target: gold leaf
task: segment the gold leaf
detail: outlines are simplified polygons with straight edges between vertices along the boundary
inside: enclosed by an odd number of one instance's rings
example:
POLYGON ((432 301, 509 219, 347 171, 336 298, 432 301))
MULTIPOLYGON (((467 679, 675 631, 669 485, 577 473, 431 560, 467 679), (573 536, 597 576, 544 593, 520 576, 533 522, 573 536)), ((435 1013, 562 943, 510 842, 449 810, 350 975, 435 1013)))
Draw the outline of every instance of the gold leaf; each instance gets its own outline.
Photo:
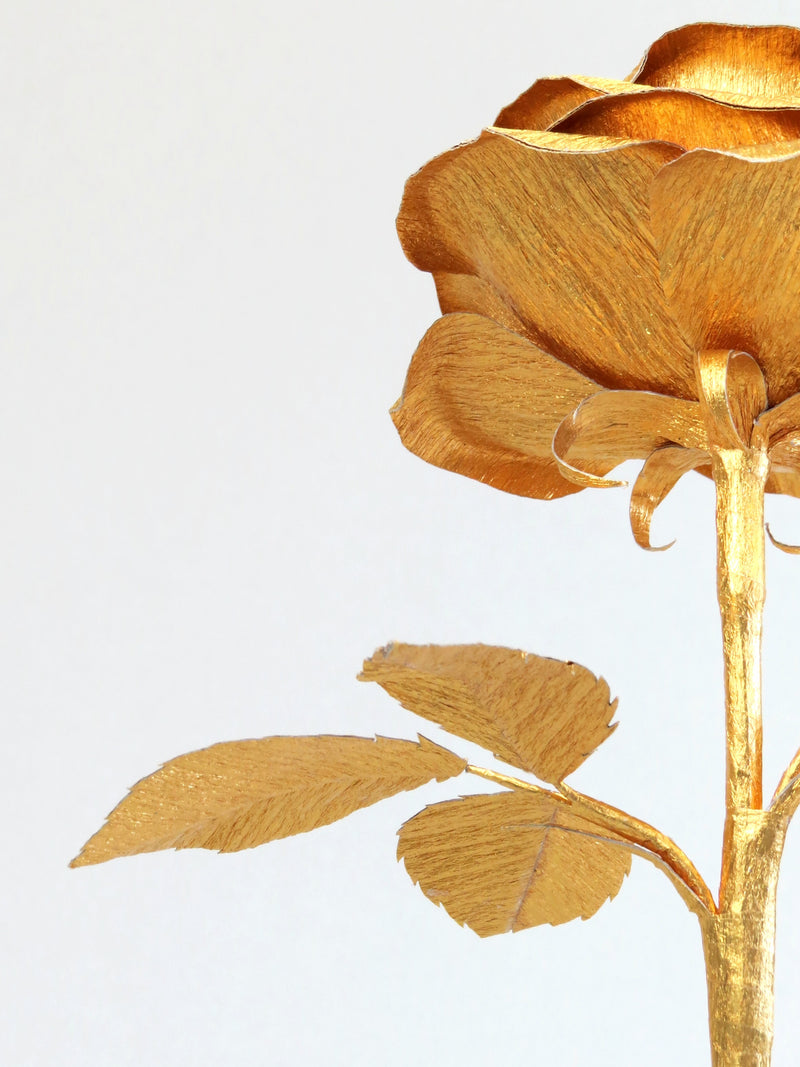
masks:
POLYGON ((530 341, 482 316, 452 313, 435 322, 420 342, 409 369, 401 399, 392 410, 392 417, 405 446, 426 461, 520 495, 548 498, 563 496, 577 489, 560 475, 550 447, 555 428, 574 406, 600 388, 570 367, 537 348, 530 341))
POLYGON ((442 726, 445 730, 490 749, 501 760, 531 772, 544 781, 557 782, 573 772, 610 734, 617 725, 609 726, 618 702, 611 703, 608 684, 577 664, 527 654, 521 651, 483 645, 419 646, 393 643, 365 661, 360 680, 375 681, 409 710, 442 726))
POLYGON ((691 399, 696 395, 692 354, 669 314, 659 280, 658 263, 649 228, 649 191, 654 175, 682 150, 663 143, 616 143, 612 140, 543 133, 520 135, 494 130, 431 161, 407 182, 397 224, 404 250, 416 267, 436 273, 479 275, 495 289, 525 325, 525 334, 535 345, 607 388, 650 389, 691 399))
POLYGON ((693 88, 701 86, 703 91, 714 90, 763 99, 764 104, 784 96, 796 96, 800 77, 800 30, 787 26, 755 26, 695 23, 667 32, 652 45, 631 78, 635 82, 655 86, 693 88))
POLYGON ((695 350, 737 350, 753 354, 766 379, 771 407, 800 390, 800 322, 794 297, 800 288, 800 153, 787 158, 761 159, 698 149, 663 167, 652 182, 651 223, 660 259, 662 283, 675 320, 695 350))
POLYGON ((411 878, 434 903, 443 905, 450 916, 483 937, 520 930, 547 923, 557 925, 579 917, 586 920, 619 891, 632 859, 624 843, 612 841, 596 826, 572 813, 568 804, 553 795, 538 796, 520 793, 503 793, 484 796, 472 796, 427 807, 399 830, 398 859, 402 858, 411 878))
POLYGON ((70 866, 95 864, 120 856, 173 848, 199 847, 227 852, 245 849, 332 823, 356 810, 403 791, 419 787, 432 779, 443 780, 462 773, 467 763, 458 756, 422 737, 416 742, 395 739, 335 736, 277 737, 221 743, 177 757, 136 784, 70 866))
POLYGON ((652 89, 651 91, 607 96, 588 100, 555 125, 553 129, 566 133, 629 138, 642 141, 657 140, 673 142, 687 149, 702 147, 713 149, 793 140, 800 136, 800 108, 760 108, 736 106, 692 92, 673 89, 652 89))

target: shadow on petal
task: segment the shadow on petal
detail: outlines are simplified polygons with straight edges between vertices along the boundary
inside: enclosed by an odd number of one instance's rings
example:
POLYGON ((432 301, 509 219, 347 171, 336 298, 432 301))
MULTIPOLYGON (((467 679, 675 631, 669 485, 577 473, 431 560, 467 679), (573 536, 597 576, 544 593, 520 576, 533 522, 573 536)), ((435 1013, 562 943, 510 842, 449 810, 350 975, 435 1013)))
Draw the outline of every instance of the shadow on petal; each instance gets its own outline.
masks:
POLYGON ((602 97, 588 100, 555 125, 554 130, 567 133, 600 135, 646 141, 653 140, 673 142, 687 149, 703 148, 720 149, 771 142, 792 141, 800 136, 800 107, 775 109, 744 107, 706 97, 690 91, 671 89, 655 89, 650 92, 602 97))
POLYGON ((762 26, 709 23, 694 23, 669 31, 653 43, 640 64, 628 79, 636 83, 657 86, 713 90, 774 100, 777 95, 796 95, 800 81, 800 29, 788 26, 762 26))
POLYGON ((562 477, 551 451, 552 436, 563 418, 587 397, 599 391, 598 385, 512 331, 487 318, 472 314, 451 314, 440 319, 427 331, 411 362, 401 399, 392 410, 392 417, 405 447, 428 462, 519 495, 548 500, 578 491, 575 485, 562 477))

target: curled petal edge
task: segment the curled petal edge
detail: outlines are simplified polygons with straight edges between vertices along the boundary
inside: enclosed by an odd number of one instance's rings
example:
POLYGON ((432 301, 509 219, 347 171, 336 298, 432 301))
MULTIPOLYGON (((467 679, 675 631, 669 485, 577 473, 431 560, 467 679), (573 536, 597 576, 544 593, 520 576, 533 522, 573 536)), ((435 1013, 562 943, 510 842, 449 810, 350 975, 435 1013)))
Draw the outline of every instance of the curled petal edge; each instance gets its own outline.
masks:
POLYGON ((628 459, 646 459, 653 450, 670 443, 684 448, 706 448, 707 440, 701 405, 696 402, 645 391, 631 390, 604 390, 586 398, 559 424, 550 449, 563 477, 583 487, 611 488, 626 486, 628 482, 611 479, 575 466, 568 457, 573 447, 577 444, 591 465, 609 470, 628 459))
POLYGON ((575 423, 578 409, 562 420, 554 435, 551 448, 554 459, 562 476, 575 484, 585 488, 618 488, 627 486, 627 480, 616 480, 587 472, 570 464, 565 458, 566 454, 580 436, 580 430, 575 423))

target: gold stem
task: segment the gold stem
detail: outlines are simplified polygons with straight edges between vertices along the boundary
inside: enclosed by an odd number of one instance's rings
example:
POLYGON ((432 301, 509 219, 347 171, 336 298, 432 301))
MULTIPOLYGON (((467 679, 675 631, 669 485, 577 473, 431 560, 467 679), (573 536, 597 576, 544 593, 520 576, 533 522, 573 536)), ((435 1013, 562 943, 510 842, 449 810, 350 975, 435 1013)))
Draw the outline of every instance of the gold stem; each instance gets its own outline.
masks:
MULTIPOLYGON (((610 805, 580 793, 563 782, 558 782, 556 788, 563 798, 576 807, 586 819, 611 835, 610 841, 626 846, 631 851, 655 863, 673 882, 690 910, 699 915, 706 912, 716 913, 716 906, 710 891, 697 870, 686 855, 671 839, 648 824, 610 805)), ((552 797, 558 795, 537 785, 498 772, 468 764, 467 772, 512 789, 528 791, 552 797)))
POLYGON ((758 449, 719 449, 711 454, 717 497, 716 517, 718 542, 717 573, 718 596, 722 622, 725 681, 727 758, 726 779, 726 810, 729 816, 735 811, 762 808, 761 640, 765 585, 764 556, 764 493, 769 464, 766 452, 758 449))
POLYGON ((764 494, 769 465, 765 449, 750 447, 712 449, 712 465, 717 497, 717 583, 722 625, 726 708, 726 814, 718 915, 700 916, 706 962, 713 1067, 769 1067, 772 1042, 776 888, 787 819, 779 812, 762 812, 761 638, 765 587, 764 548, 764 494))
POLYGON ((671 871, 695 899, 691 905, 693 911, 698 902, 706 912, 713 914, 717 909, 711 892, 693 863, 673 840, 647 823, 615 807, 583 794, 562 782, 557 785, 559 792, 587 817, 625 840, 642 848, 656 857, 671 871))
POLYGON ((470 764, 465 768, 467 772, 485 779, 512 789, 518 790, 531 791, 543 795, 554 795, 549 791, 537 785, 497 772, 470 764))
POLYGON ((706 965, 711 1046, 713 1067, 769 1067, 773 1036, 775 934, 777 882, 788 819, 774 812, 751 810, 735 814, 732 819, 736 826, 729 839, 736 842, 728 867, 728 890, 725 910, 716 915, 699 915, 706 965))

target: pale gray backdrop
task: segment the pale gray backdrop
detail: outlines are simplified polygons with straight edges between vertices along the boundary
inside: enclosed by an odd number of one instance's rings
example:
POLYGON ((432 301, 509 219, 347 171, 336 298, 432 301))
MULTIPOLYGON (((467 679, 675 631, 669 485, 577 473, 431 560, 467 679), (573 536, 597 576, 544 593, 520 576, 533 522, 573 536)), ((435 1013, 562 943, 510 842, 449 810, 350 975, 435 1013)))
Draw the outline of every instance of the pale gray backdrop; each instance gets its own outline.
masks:
MULTIPOLYGON (((679 537, 670 553, 647 556, 631 541, 625 491, 589 492, 552 504, 519 500, 425 465, 402 449, 388 416, 416 342, 437 314, 431 281, 404 261, 392 226, 405 177, 435 153, 472 136, 538 75, 578 72, 622 78, 663 30, 693 20, 800 22, 800 6, 786 3, 497 2, 405 1, 6 3, 0 9, 2 340, 0 423, 2 605, 1 672, 4 705, 1 1062, 11 1065, 481 1065, 503 1063, 702 1065, 708 1061, 701 948, 696 925, 662 875, 638 860, 619 897, 590 921, 482 941, 431 905, 395 861, 395 829, 428 801, 482 788, 475 778, 402 795, 319 832, 232 856, 167 852, 71 872, 66 864, 128 787, 170 756, 223 739, 320 732, 446 737, 354 679, 363 658, 388 640, 497 643, 576 660, 605 675, 620 698, 618 733, 575 776, 576 784, 668 830, 716 882, 723 811, 722 674, 715 598, 712 487, 696 475, 683 482, 656 521, 655 538, 679 537)), ((766 765, 770 787, 800 741, 796 650, 800 626, 800 561, 770 550, 766 634, 766 765)), ((800 1037, 800 847, 790 838, 780 891, 776 1064, 791 1067, 800 1037)), ((770 500, 769 514, 784 539, 800 538, 800 503, 770 500)))

